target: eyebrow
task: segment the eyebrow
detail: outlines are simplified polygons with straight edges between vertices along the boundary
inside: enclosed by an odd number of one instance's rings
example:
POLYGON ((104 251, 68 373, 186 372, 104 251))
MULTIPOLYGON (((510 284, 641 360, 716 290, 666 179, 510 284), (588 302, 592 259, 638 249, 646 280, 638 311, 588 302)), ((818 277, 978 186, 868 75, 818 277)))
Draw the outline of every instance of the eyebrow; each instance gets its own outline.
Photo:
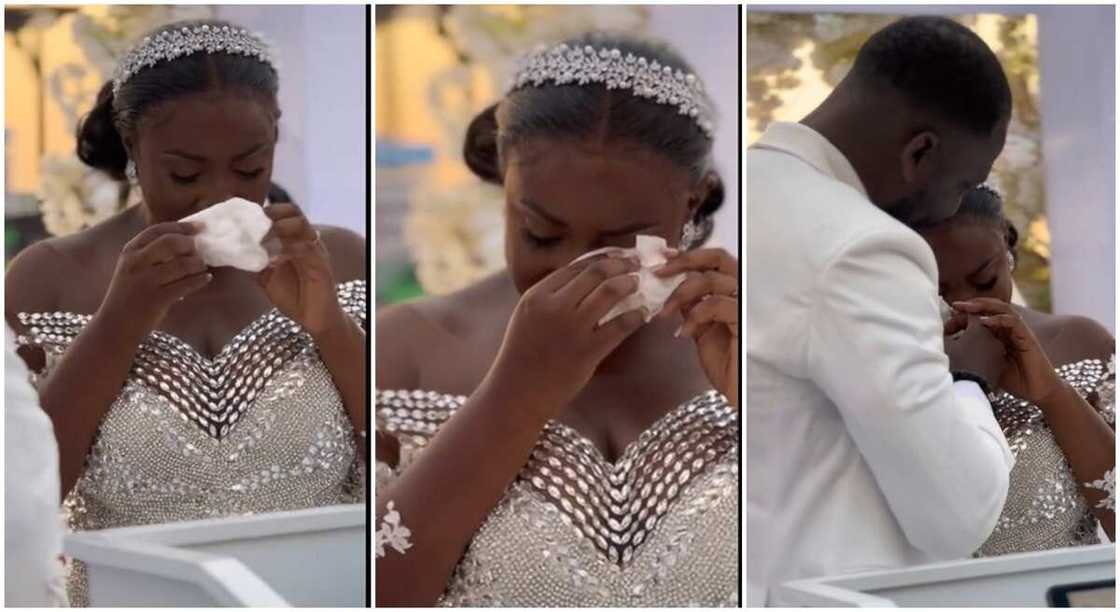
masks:
MULTIPOLYGON (((546 211, 533 201, 526 199, 522 199, 521 204, 532 212, 550 223, 560 226, 566 227, 568 225, 546 211)), ((600 232, 605 236, 618 236, 633 233, 639 230, 657 226, 659 224, 652 222, 639 222, 619 228, 600 232)))
MULTIPOLYGON (((163 154, 179 157, 198 162, 206 162, 206 157, 195 155, 184 151, 172 149, 172 150, 164 151, 163 154)), ((267 147, 267 143, 261 143, 242 153, 237 154, 233 157, 233 161, 239 161, 258 153, 267 147)))
POLYGON ((990 258, 983 264, 967 276, 968 278, 972 278, 987 268, 994 262, 996 258, 994 256, 990 258))

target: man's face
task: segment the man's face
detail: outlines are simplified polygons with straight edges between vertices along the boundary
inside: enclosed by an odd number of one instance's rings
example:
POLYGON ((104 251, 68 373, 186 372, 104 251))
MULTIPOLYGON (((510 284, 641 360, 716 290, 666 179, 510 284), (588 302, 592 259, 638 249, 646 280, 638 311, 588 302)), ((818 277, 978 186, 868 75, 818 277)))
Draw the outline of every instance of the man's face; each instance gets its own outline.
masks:
POLYGON ((902 222, 915 227, 934 225, 951 217, 956 213, 966 192, 970 189, 984 182, 990 173, 993 164, 1004 146, 1008 123, 1006 119, 998 124, 991 134, 984 136, 964 131, 948 133, 940 141, 936 150, 917 163, 930 164, 923 174, 927 179, 915 181, 908 193, 895 199, 884 208, 887 212, 902 222))

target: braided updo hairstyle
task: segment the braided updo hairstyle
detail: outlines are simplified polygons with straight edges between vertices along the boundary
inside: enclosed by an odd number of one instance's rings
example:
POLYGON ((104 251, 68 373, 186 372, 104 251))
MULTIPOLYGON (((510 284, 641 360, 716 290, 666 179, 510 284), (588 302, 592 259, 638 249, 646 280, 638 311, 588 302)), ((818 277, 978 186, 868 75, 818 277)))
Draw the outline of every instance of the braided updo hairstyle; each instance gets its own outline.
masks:
MULTIPOLYGON (((712 168, 711 153, 713 143, 693 118, 680 114, 677 108, 634 95, 626 89, 609 90, 602 84, 546 84, 539 87, 524 87, 511 93, 476 116, 469 125, 463 147, 466 165, 482 180, 498 185, 502 185, 504 172, 503 153, 514 143, 538 137, 567 138, 600 138, 604 142, 622 142, 635 143, 661 155, 689 172, 694 184, 709 180, 707 196, 696 209, 692 222, 699 228, 700 234, 693 246, 703 243, 713 231, 712 216, 723 203, 724 189, 719 176, 712 168)), ((564 42, 571 47, 586 46, 613 48, 686 73, 694 72, 687 62, 668 45, 615 34, 590 33, 564 42)))
MULTIPOLYGON (((79 122, 77 130, 77 155, 88 166, 102 171, 118 181, 125 180, 125 170, 129 157, 123 136, 133 131, 148 111, 172 99, 186 95, 224 89, 233 89, 258 98, 279 118, 277 99, 279 84, 278 74, 272 66, 255 58, 223 53, 194 53, 147 67, 130 77, 114 96, 112 79, 100 88, 94 108, 79 122)), ((200 20, 179 22, 158 28, 148 35, 153 36, 167 30, 206 25, 213 27, 236 26, 227 22, 215 20, 200 20)))
POLYGON ((1006 217, 1003 212, 1003 200, 998 191, 986 185, 981 185, 971 189, 965 193, 957 213, 945 222, 952 222, 967 218, 993 223, 1003 228, 1008 249, 1014 259, 1018 260, 1017 246, 1019 238, 1018 230, 1006 217))

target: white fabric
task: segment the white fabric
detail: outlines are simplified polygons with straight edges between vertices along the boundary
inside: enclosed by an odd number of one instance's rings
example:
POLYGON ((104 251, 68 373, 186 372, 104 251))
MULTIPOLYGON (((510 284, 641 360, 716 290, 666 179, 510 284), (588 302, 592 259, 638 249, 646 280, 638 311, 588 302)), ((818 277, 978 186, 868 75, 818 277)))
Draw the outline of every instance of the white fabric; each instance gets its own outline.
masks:
POLYGON ((645 309, 645 322, 650 321, 662 308, 667 300, 687 276, 683 273, 664 278, 656 276, 654 270, 668 261, 664 253, 668 247, 665 240, 659 236, 637 235, 635 248, 627 249, 615 247, 607 247, 589 252, 575 259, 573 263, 608 252, 613 257, 637 256, 641 266, 638 272, 631 274, 638 278, 638 289, 615 305, 599 322, 600 326, 620 315, 635 309, 645 309))
POLYGON ((195 237, 196 247, 201 258, 210 267, 233 267, 252 272, 260 272, 268 265, 269 254, 261 243, 271 226, 271 221, 264 213, 261 205, 241 198, 232 198, 183 219, 184 222, 199 221, 205 226, 195 237))
POLYGON ((4 409, 5 413, 5 463, 4 467, 5 511, 4 543, 5 547, 5 604, 10 607, 37 607, 65 605, 64 574, 60 559, 62 531, 58 450, 52 424, 39 405, 38 395, 29 382, 29 371, 15 351, 14 335, 10 328, 6 328, 4 409))
POLYGON ((763 605, 775 586, 793 579, 889 568, 967 557, 988 537, 1004 505, 1013 458, 985 397, 975 383, 953 383, 944 352, 935 260, 929 246, 915 233, 871 203, 853 167, 829 141, 805 125, 780 123, 772 125, 747 155, 746 351, 747 357, 747 556, 748 606, 763 605))

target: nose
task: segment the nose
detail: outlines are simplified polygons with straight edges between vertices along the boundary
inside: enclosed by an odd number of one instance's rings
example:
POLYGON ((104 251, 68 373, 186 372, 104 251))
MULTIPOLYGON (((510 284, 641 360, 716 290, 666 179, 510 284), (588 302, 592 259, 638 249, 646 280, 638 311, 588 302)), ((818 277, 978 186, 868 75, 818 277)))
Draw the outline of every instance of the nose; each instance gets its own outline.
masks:
POLYGON ((216 176, 208 187, 202 199, 203 205, 208 206, 226 201, 234 197, 247 197, 239 191, 240 184, 232 172, 223 172, 216 176))

